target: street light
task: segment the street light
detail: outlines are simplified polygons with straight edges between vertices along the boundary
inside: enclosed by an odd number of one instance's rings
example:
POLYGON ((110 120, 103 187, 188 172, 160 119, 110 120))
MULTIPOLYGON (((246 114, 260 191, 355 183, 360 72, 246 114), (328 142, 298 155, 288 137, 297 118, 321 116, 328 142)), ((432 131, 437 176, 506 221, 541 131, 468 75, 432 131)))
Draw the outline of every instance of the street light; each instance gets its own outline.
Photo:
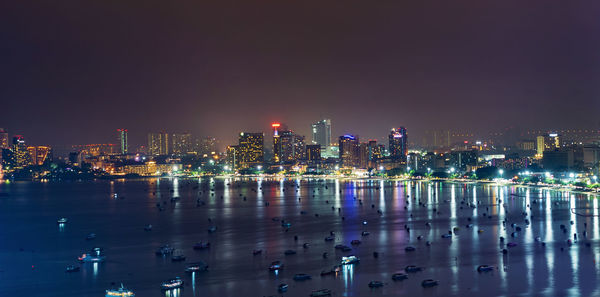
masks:
POLYGON ((504 172, 504 170, 502 169, 499 170, 499 175, 502 176, 504 172))
POLYGON ((383 166, 379 166, 379 171, 383 171, 384 169, 384 167, 383 166))
POLYGON ((451 167, 450 172, 453 173, 455 172, 455 168, 453 167, 451 167))

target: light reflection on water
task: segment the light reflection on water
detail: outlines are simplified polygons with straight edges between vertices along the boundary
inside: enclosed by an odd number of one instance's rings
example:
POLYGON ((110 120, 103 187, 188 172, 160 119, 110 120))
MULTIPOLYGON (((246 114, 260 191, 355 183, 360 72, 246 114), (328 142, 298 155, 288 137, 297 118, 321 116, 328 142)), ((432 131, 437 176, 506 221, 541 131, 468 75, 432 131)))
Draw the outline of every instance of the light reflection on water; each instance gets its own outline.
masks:
POLYGON ((195 179, 174 178, 123 181, 59 184, 12 183, 0 186, 13 198, 0 201, 0 238, 9 238, 0 249, 0 262, 14 268, 0 284, 0 296, 18 291, 33 296, 35 291, 22 281, 31 278, 34 264, 39 285, 59 293, 82 292, 77 296, 96 296, 113 283, 123 282, 140 296, 225 296, 241 292, 251 292, 257 296, 277 294, 276 286, 283 281, 291 285, 285 296, 306 296, 314 289, 331 288, 338 296, 398 295, 417 295, 433 292, 454 296, 503 295, 587 296, 600 292, 595 281, 600 270, 599 240, 600 236, 598 201, 593 195, 524 187, 416 181, 352 180, 326 179, 213 178, 195 179), (156 248, 165 242, 182 250, 190 261, 202 260, 209 263, 210 271, 196 275, 185 275, 186 289, 162 293, 157 289, 160 282, 182 274, 186 263, 175 263, 152 254, 156 248), (73 263, 77 254, 94 246, 106 248, 107 262, 83 265, 81 273, 65 276, 63 267, 73 263), (351 253, 361 257, 360 265, 346 265, 338 277, 318 277, 319 272, 338 263, 341 256, 347 254, 333 248, 335 244, 349 245, 354 238, 363 242, 353 247, 351 253), (405 282, 391 282, 391 275, 407 265, 426 266, 425 271, 411 275, 405 282), (423 291, 419 282, 426 278, 440 279, 438 291, 423 291), (285 262, 285 269, 271 274, 266 268, 274 260, 285 262), (199 240, 211 242, 211 249, 199 251, 192 250, 192 245, 199 240), (304 282, 292 282, 293 274, 310 273, 314 279, 304 282), (476 273, 475 268, 481 264, 498 266, 492 273, 476 273), (371 290, 366 286, 371 279, 387 282, 384 288, 371 290), (279 217, 293 223, 288 232, 272 217, 279 217), (69 218, 68 228, 55 226, 57 217, 69 218), (440 237, 454 227, 461 228, 449 240, 440 237), (41 214, 22 224, 13 224, 31 213, 41 214), (504 255, 501 251, 509 241, 519 244, 504 255), (335 231, 335 242, 323 242, 329 231, 335 231), (85 242, 85 234, 96 232, 99 238, 85 242), (513 239, 511 222, 522 228, 513 239), (285 249, 296 249, 297 255, 283 256, 285 249), (416 246, 416 252, 404 252, 406 245, 416 246), (206 231, 212 224, 218 228, 214 235, 206 231), (142 231, 146 223, 156 227, 151 231, 142 231), (252 249, 263 249, 263 254, 252 256, 252 249), (119 199, 107 199, 107 194, 118 194, 119 199), (371 231, 371 236, 361 236, 360 231, 371 231), (164 206, 164 211, 157 211, 156 202, 164 206), (309 249, 301 247, 304 242, 310 243, 309 249), (570 248, 566 243, 570 238, 574 242, 570 248), (169 202, 174 197, 181 198, 176 202, 169 202), (565 224, 566 233, 558 227, 565 224), (197 199, 206 203, 197 206, 197 199))

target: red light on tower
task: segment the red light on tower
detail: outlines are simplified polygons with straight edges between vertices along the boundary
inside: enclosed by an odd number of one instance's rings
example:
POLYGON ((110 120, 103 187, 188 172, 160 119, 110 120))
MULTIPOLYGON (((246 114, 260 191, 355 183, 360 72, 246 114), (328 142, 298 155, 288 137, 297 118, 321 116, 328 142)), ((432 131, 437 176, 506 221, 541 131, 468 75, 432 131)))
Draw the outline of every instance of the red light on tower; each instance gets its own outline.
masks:
POLYGON ((272 126, 273 128, 277 128, 281 126, 281 124, 279 123, 273 123, 272 126))

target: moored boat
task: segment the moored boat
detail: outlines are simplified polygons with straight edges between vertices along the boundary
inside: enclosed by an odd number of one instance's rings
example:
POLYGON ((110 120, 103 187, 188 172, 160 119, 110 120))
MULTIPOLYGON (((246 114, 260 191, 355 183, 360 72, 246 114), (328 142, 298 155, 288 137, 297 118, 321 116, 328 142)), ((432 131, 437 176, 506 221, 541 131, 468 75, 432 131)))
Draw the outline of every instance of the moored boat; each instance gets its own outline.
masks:
POLYGON ((312 278, 310 275, 303 273, 298 273, 300 274, 295 274, 293 278, 295 281, 299 281, 308 280, 312 278))
POLYGON ((70 265, 66 267, 66 272, 76 272, 80 271, 80 267, 78 266, 72 265, 70 265))
POLYGON ((206 263, 202 262, 196 262, 194 263, 190 263, 186 266, 185 271, 185 272, 189 272, 191 273, 195 272, 204 271, 208 270, 208 266, 206 263))
POLYGON ((170 290, 177 289, 183 287, 184 282, 183 281, 180 277, 175 277, 177 278, 172 279, 162 282, 160 286, 162 290, 170 290))
POLYGON ((408 279, 408 275, 404 273, 394 273, 392 276, 392 280, 397 281, 408 279))
POLYGON ((343 257, 342 256, 341 265, 348 265, 357 263, 361 260, 359 258, 353 255, 349 255, 351 256, 343 257))
POLYGON ((330 296, 332 295, 332 291, 329 289, 322 289, 320 290, 312 291, 310 295, 312 297, 321 297, 330 296))
POLYGON ((482 272, 493 271, 494 269, 494 267, 489 265, 481 265, 479 266, 478 266, 477 270, 478 272, 482 272))
POLYGON ((423 280, 421 284, 424 287, 431 287, 436 286, 440 283, 436 280, 430 279, 425 279, 427 280, 423 280))
POLYGON ((106 290, 106 292, 105 297, 133 297, 135 296, 134 292, 124 287, 122 283, 121 285, 122 286, 116 289, 110 289, 106 290))
POLYGON ((380 281, 373 281, 369 282, 368 286, 371 288, 383 287, 384 285, 384 283, 380 281))

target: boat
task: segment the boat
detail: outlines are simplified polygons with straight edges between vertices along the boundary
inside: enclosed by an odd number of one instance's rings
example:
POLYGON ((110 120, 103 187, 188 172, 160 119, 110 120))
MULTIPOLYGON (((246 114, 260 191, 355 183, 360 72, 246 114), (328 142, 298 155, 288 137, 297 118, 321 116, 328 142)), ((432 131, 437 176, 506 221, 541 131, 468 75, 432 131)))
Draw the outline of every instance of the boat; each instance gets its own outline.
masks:
POLYGON ((336 249, 343 249, 345 246, 346 245, 338 244, 333 247, 336 249))
POLYGON ((80 271, 80 267, 78 266, 70 265, 66 267, 66 272, 76 272, 80 271))
POLYGON ((312 297, 321 297, 330 296, 332 295, 332 291, 329 289, 322 289, 320 290, 312 291, 310 295, 312 297))
POLYGON ((170 290, 177 289, 183 287, 184 282, 183 281, 180 277, 175 277, 177 278, 172 279, 162 282, 160 286, 162 290, 170 290))
POLYGON ((86 236, 86 240, 91 240, 96 238, 96 234, 95 233, 91 233, 86 236))
POLYGON ((194 244, 193 249, 198 250, 200 250, 210 248, 210 243, 208 242, 203 242, 201 241, 194 244))
POLYGON ((415 251, 416 249, 415 247, 411 246, 407 246, 406 248, 405 246, 405 251, 409 252, 411 251, 415 251))
POLYGON ((126 289, 121 283, 121 287, 116 289, 110 289, 106 290, 106 292, 105 297, 133 297, 135 296, 134 292, 128 289, 126 289))
POLYGON ((166 245, 159 247, 155 253, 159 256, 163 256, 168 255, 173 253, 175 249, 169 246, 169 245, 166 245))
POLYGON ((453 236, 450 234, 444 234, 440 236, 443 238, 450 238, 453 236))
POLYGON ((323 239, 327 242, 328 241, 333 241, 334 239, 334 237, 332 236, 328 236, 323 239))
POLYGON ((494 267, 489 265, 481 265, 479 266, 478 266, 477 270, 478 272, 482 272, 493 271, 494 269, 494 267))
POLYGON ((339 265, 337 265, 332 268, 333 269, 326 271, 328 270, 323 270, 320 274, 321 276, 334 275, 341 271, 341 266, 339 265))
POLYGON ((208 266, 206 263, 202 262, 193 262, 195 263, 190 263, 186 266, 185 271, 185 272, 194 273, 192 272, 206 271, 208 270, 208 266))
POLYGON ((296 251, 294 250, 287 250, 283 253, 286 255, 292 255, 296 254, 296 251))
POLYGON ((392 276, 392 280, 397 281, 408 279, 408 275, 404 273, 394 273, 392 276))
POLYGON ((172 262, 178 262, 185 261, 186 258, 185 255, 181 254, 177 255, 173 255, 171 258, 172 262))
POLYGON ((344 252, 348 252, 352 251, 352 248, 351 248, 347 246, 343 246, 341 250, 344 252))
POLYGON ((257 249, 252 251, 253 255, 257 255, 262 254, 262 250, 261 249, 257 249))
POLYGON ((353 255, 349 255, 351 256, 343 257, 342 256, 341 265, 348 265, 352 264, 359 263, 360 259, 357 257, 353 255))
POLYGON ((431 287, 436 286, 440 283, 436 280, 430 279, 425 279, 427 280, 423 280, 421 284, 424 287, 431 287))
POLYGON ((363 236, 367 236, 371 233, 367 231, 364 231, 360 234, 363 236))
POLYGON ((274 263, 273 261, 269 267, 269 270, 274 271, 275 271, 279 270, 283 268, 283 264, 279 261, 274 261, 274 263))
POLYGON ((151 231, 153 226, 150 224, 148 226, 147 224, 144 228, 145 231, 151 231))
POLYGON ((422 271, 423 269, 424 268, 412 265, 409 265, 405 267, 405 272, 409 273, 422 271))
POLYGON ((280 284, 278 287, 278 291, 281 292, 286 292, 288 288, 288 285, 284 283, 280 284))
POLYGON ((506 245, 509 247, 516 247, 517 245, 517 243, 511 242, 510 242, 506 245))
POLYGON ((63 217, 64 218, 60 218, 57 220, 57 224, 63 224, 67 223, 68 219, 63 217))
POLYGON ((292 224, 291 223, 282 221, 281 226, 287 228, 291 227, 292 224))
POLYGON ((384 283, 380 281, 373 281, 369 282, 368 286, 371 288, 383 287, 384 285, 384 283))
POLYGON ((351 245, 358 245, 362 242, 361 241, 356 239, 351 241, 351 245))
POLYGON ((304 243, 303 246, 303 248, 306 248, 304 249, 309 248, 310 244, 308 243, 304 243))
POLYGON ((300 274, 295 274, 293 278, 295 281, 299 281, 308 280, 312 278, 310 275, 303 273, 298 273, 300 274))
POLYGON ((209 232, 207 233, 212 233, 216 232, 217 228, 216 226, 210 226, 207 231, 209 232))
POLYGON ((105 260, 105 256, 97 256, 89 254, 84 253, 79 257, 78 258, 79 261, 84 262, 88 262, 95 263, 102 262, 105 260))

